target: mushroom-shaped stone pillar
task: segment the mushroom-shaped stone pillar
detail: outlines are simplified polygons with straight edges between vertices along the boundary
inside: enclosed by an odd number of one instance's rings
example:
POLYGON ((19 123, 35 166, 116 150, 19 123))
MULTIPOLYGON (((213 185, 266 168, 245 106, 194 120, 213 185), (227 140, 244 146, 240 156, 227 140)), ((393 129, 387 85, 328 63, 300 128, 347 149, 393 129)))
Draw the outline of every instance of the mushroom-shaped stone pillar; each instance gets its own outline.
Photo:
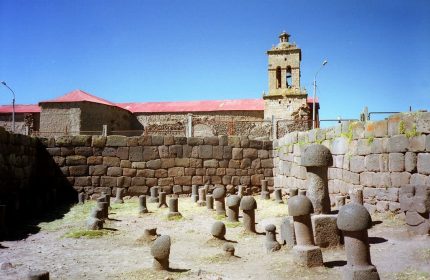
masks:
POLYGON ((178 217, 182 217, 181 213, 178 210, 178 198, 173 197, 169 199, 169 209, 168 218, 178 217))
POLYGON ((156 239, 151 247, 151 254, 154 258, 153 263, 153 269, 156 270, 167 270, 169 267, 169 257, 170 253, 171 241, 170 236, 166 235, 162 235, 164 236, 161 236, 156 239))
POLYGON ((345 247, 347 258, 347 263, 344 267, 343 274, 345 279, 354 279, 352 280, 367 279, 373 280, 379 279, 379 276, 375 266, 371 265, 370 253, 367 230, 371 227, 372 223, 370 214, 369 213, 364 206, 356 203, 350 203, 342 207, 341 207, 338 214, 337 223, 338 228, 343 231, 345 247))
POLYGON ((120 204, 124 203, 123 197, 125 189, 123 188, 117 188, 116 191, 116 199, 115 197, 114 203, 120 203, 120 204))
POLYGON ((227 198, 227 220, 230 222, 238 222, 239 211, 239 207, 241 199, 238 195, 232 195, 227 198))
POLYGON ((166 202, 166 192, 163 192, 163 191, 159 193, 159 201, 158 208, 167 208, 168 206, 166 202))
POLYGON ((243 221, 244 227, 246 231, 255 233, 256 232, 255 225, 255 209, 257 209, 257 204, 255 200, 252 196, 243 196, 240 202, 240 209, 243 210, 243 221))
POLYGON ((215 207, 217 216, 218 215, 224 215, 226 214, 225 205, 225 197, 226 191, 224 187, 217 187, 213 192, 213 197, 215 201, 215 207))
POLYGON ((225 240, 226 228, 224 223, 220 221, 216 221, 212 226, 211 228, 211 232, 212 236, 218 239, 225 240))
POLYGON ((304 149, 301 159, 302 166, 305 166, 307 171, 306 177, 307 191, 308 189, 307 195, 311 200, 315 214, 329 214, 331 210, 330 207, 330 201, 328 189, 328 166, 331 165, 332 157, 330 150, 325 146, 318 144, 312 144, 304 149))
POLYGON ((293 247, 295 254, 295 259, 298 264, 309 267, 319 266, 323 265, 322 253, 320 248, 314 245, 312 226, 310 215, 313 211, 312 201, 306 196, 302 195, 298 195, 288 199, 288 207, 289 215, 293 216, 295 234, 297 245, 293 247))
POLYGON ((275 225, 271 224, 270 224, 265 227, 266 235, 265 247, 267 252, 274 252, 280 250, 281 246, 277 241, 276 238, 276 229, 275 225))
POLYGON ((150 197, 149 202, 154 203, 158 203, 159 201, 158 194, 159 188, 158 186, 154 186, 150 188, 150 197))

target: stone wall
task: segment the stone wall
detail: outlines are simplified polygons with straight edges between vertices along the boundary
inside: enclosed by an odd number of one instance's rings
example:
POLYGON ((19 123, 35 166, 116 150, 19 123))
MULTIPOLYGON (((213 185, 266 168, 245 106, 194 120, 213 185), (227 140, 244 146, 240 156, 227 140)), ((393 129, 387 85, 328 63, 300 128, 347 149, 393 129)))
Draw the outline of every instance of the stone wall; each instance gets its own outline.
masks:
MULTIPOLYGON (((38 131, 39 127, 40 113, 15 113, 15 133, 20 134, 26 134, 27 126, 30 134, 32 131, 38 131)), ((12 114, 0 114, 0 127, 4 127, 6 131, 12 131, 13 122, 12 121, 12 114)))
POLYGON ((122 187, 127 189, 126 193, 132 195, 147 194, 152 186, 160 186, 168 193, 189 193, 193 184, 201 185, 208 183, 215 185, 230 185, 229 189, 240 184, 249 186, 253 191, 259 191, 260 180, 265 179, 269 180, 269 186, 273 186, 273 153, 271 141, 265 141, 251 140, 246 137, 236 137, 219 136, 199 138, 193 137, 153 136, 141 136, 129 137, 113 135, 105 137, 101 136, 65 136, 47 140, 48 144, 47 150, 51 155, 64 174, 77 191, 83 191, 90 195, 104 191, 108 193, 115 192, 116 187, 122 187))
MULTIPOLYGON (((218 112, 192 112, 193 136, 199 137, 206 136, 230 135, 247 136, 252 138, 267 137, 271 134, 271 121, 263 121, 264 111, 220 111, 218 112)), ((152 135, 171 135, 186 136, 187 119, 188 113, 158 113, 140 114, 136 114, 139 121, 145 128, 146 133, 152 135)))
POLYGON ((305 146, 311 143, 320 143, 329 148, 333 155, 333 165, 328 169, 329 188, 332 204, 334 203, 334 196, 338 194, 347 195, 352 188, 363 188, 365 205, 371 212, 377 211, 382 212, 389 211, 396 212, 400 209, 399 198, 399 191, 401 187, 410 184, 430 185, 430 113, 422 112, 391 115, 387 120, 363 123, 362 122, 344 123, 332 128, 311 130, 306 132, 293 132, 278 140, 274 141, 274 147, 276 155, 274 162, 274 186, 285 188, 294 187, 305 189, 306 169, 300 165, 302 152, 305 146))
POLYGON ((60 201, 76 199, 76 193, 72 188, 46 150, 42 142, 37 138, 27 136, 19 134, 11 134, 6 132, 4 128, 0 127, 0 204, 6 205, 6 218, 8 223, 19 223, 22 219, 14 219, 17 217, 26 217, 35 215, 42 212, 46 209, 53 209, 60 201))

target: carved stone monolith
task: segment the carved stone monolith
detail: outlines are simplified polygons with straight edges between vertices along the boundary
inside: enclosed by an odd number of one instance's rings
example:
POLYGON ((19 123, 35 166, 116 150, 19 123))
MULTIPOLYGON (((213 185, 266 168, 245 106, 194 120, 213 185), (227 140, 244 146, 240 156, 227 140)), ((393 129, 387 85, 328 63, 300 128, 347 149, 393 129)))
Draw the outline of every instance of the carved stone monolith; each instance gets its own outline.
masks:
POLYGON ((171 242, 170 236, 166 235, 162 235, 155 240, 151 247, 151 254, 154 258, 153 263, 153 269, 156 270, 168 270, 169 268, 169 261, 171 242))
POLYGON ((238 219, 239 213, 239 209, 241 198, 237 195, 232 195, 227 198, 227 220, 230 222, 237 222, 240 220, 238 219))
POLYGON ((275 202, 280 204, 284 203, 282 197, 282 190, 278 188, 277 190, 276 188, 274 192, 275 196, 275 202))
POLYGON ((146 195, 140 195, 139 198, 139 214, 149 213, 148 212, 148 211, 146 203, 146 195))
POLYGON ((168 206, 166 202, 166 192, 162 191, 160 192, 159 193, 159 197, 158 197, 159 199, 158 208, 167 208, 168 206))
POLYGON ((123 197, 125 190, 124 188, 116 188, 116 196, 114 202, 115 203, 121 204, 124 203, 123 197))
POLYGON ((224 223, 220 221, 216 221, 212 226, 211 228, 211 232, 212 236, 218 239, 225 240, 226 228, 224 223))
POLYGON ((270 194, 267 188, 267 185, 268 181, 266 180, 261 180, 261 199, 266 200, 270 199, 270 194))
POLYGON ((277 242, 276 237, 276 227, 272 224, 270 224, 265 227, 266 235, 265 247, 267 252, 274 252, 280 250, 281 246, 280 243, 277 242))
POLYGON ((212 195, 215 201, 215 207, 217 216, 218 215, 224 215, 226 214, 225 205, 225 197, 226 191, 224 187, 217 187, 213 192, 213 194, 212 195))
POLYGON ((240 202, 240 208, 243 212, 243 224, 246 232, 256 233, 255 224, 255 209, 257 209, 257 204, 255 200, 252 196, 243 196, 240 202))
POLYGON ((199 186, 197 185, 192 185, 192 192, 191 199, 192 197, 192 202, 197 203, 199 197, 198 194, 199 186))
POLYGON ((158 186, 154 186, 150 188, 150 197, 149 202, 152 203, 157 203, 159 202, 159 198, 158 191, 159 193, 159 188, 158 186))
POLYGON ((203 187, 198 190, 198 198, 199 198, 197 202, 198 205, 201 206, 205 206, 206 204, 206 189, 203 187))
POLYGON ((207 209, 212 210, 214 210, 214 200, 212 195, 206 195, 206 205, 207 209))
POLYGON ((169 199, 169 210, 168 215, 167 213, 168 218, 178 217, 182 217, 181 213, 178 210, 178 198, 175 198, 173 197, 169 199))

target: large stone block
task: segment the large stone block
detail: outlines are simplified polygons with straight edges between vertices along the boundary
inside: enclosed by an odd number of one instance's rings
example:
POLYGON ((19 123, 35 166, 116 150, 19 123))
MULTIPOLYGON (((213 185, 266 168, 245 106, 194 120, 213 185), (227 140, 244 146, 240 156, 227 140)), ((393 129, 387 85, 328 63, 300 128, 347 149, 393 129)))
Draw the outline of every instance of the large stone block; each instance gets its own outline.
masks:
POLYGON ((168 169, 168 175, 169 177, 184 176, 185 169, 183 168, 185 167, 173 167, 168 169))
POLYGON ((418 156, 417 163, 417 167, 418 173, 426 175, 430 175, 430 153, 419 153, 418 156))
POLYGON ((199 158, 205 159, 209 159, 213 157, 213 146, 211 145, 202 145, 198 147, 200 148, 199 149, 198 154, 199 154, 199 158))
POLYGON ((202 145, 203 143, 203 138, 197 137, 188 137, 187 140, 187 144, 191 146, 195 146, 202 145))
POLYGON ((261 167, 264 168, 271 168, 275 167, 273 165, 273 160, 271 159, 264 159, 262 160, 261 161, 261 167))
POLYGON ((137 172, 136 176, 141 177, 146 177, 146 178, 150 177, 154 177, 155 171, 151 169, 139 169, 141 170, 137 170, 137 172))
POLYGON ((117 178, 115 177, 102 176, 100 181, 100 185, 101 187, 112 188, 117 186, 117 178))
POLYGON ((126 136, 116 135, 110 135, 112 136, 107 136, 106 145, 107 146, 117 146, 115 147, 123 146, 127 146, 127 138, 126 136))
POLYGON ((219 145, 219 138, 216 136, 211 136, 209 137, 204 137, 203 140, 205 145, 219 145))
POLYGON ((152 145, 157 146, 163 145, 164 143, 164 137, 160 135, 153 135, 151 140, 152 144, 152 145))
POLYGON ((115 147, 105 147, 102 151, 102 156, 109 156, 113 157, 117 155, 117 148, 115 147))
POLYGON ((128 159, 129 159, 129 147, 118 147, 117 151, 116 156, 123 160, 128 159))
POLYGON ((153 145, 152 142, 152 136, 151 136, 145 135, 147 136, 139 136, 138 139, 138 145, 143 146, 149 146, 153 145))
POLYGON ((350 171, 359 173, 364 171, 365 169, 365 160, 364 156, 352 156, 350 160, 350 171))
POLYGON ((92 147, 75 147, 74 150, 76 155, 80 155, 83 156, 88 157, 93 155, 93 151, 92 147))
POLYGON ((146 162, 146 167, 150 169, 157 169, 161 168, 161 159, 154 159, 156 160, 151 160, 146 162))
POLYGON ((191 185, 192 183, 192 176, 176 176, 178 177, 174 177, 174 183, 178 185, 191 185))
POLYGON ((103 136, 92 136, 92 147, 95 147, 102 148, 106 145, 107 137, 103 136))
POLYGON ((237 160, 239 160, 243 158, 243 149, 241 148, 232 148, 232 159, 237 160))
POLYGON ((70 166, 69 169, 69 175, 72 176, 84 176, 88 175, 88 166, 86 165, 77 165, 75 166, 70 166))
POLYGON ((371 154, 366 156, 364 162, 366 171, 372 171, 379 172, 380 170, 380 160, 381 156, 378 154, 371 154))
POLYGON ((218 160, 214 159, 210 159, 212 160, 206 160, 203 162, 203 166, 206 168, 217 168, 218 166, 218 160))
POLYGON ((407 152, 405 155, 405 171, 410 172, 415 172, 417 167, 417 154, 412 152, 407 152))
POLYGON ((66 165, 84 165, 88 162, 87 161, 86 157, 77 155, 66 156, 66 165))
POLYGON ((393 153, 399 153, 406 152, 409 146, 409 142, 408 138, 404 135, 394 135, 388 139, 388 143, 387 148, 388 152, 393 153))
POLYGON ((251 148, 244 148, 243 151, 243 158, 252 158, 250 159, 256 158, 258 157, 258 153, 257 149, 251 148))
POLYGON ((289 217, 283 218, 281 224, 280 228, 281 244, 285 245, 289 248, 295 247, 296 243, 296 238, 295 236, 293 219, 290 215, 289 217))
POLYGON ((145 184, 145 182, 146 178, 144 177, 133 177, 131 182, 131 186, 144 186, 145 184))
POLYGON ((357 154, 360 155, 369 155, 371 152, 371 142, 369 142, 369 139, 358 139, 357 142, 357 154))
POLYGON ((93 176, 99 176, 106 175, 107 170, 107 166, 103 165, 95 165, 93 166, 89 166, 89 174, 93 176))
POLYGON ((223 146, 223 154, 222 158, 225 159, 231 159, 232 157, 232 149, 234 149, 230 146, 223 146))
MULTIPOLYGON (((143 149, 143 161, 147 161, 159 158, 158 147, 154 146, 145 146, 143 149)), ((182 150, 182 145, 181 148, 182 150)))
POLYGON ((410 180, 411 174, 407 172, 392 172, 391 175, 391 181, 392 187, 401 187, 406 185, 409 184, 410 180))
POLYGON ((424 133, 429 134, 430 132, 430 113, 428 112, 424 112, 420 113, 417 119, 416 128, 418 133, 424 133))
POLYGON ((407 150, 414 152, 421 152, 425 151, 426 145, 426 135, 418 135, 420 136, 411 137, 409 140, 409 149, 407 150))
POLYGON ((337 227, 337 215, 319 214, 320 215, 315 215, 311 216, 313 229, 315 245, 316 245, 322 248, 333 247, 338 247, 341 243, 341 233, 337 227))
POLYGON ((143 161, 143 147, 139 146, 132 146, 134 147, 129 147, 129 160, 131 161, 138 162, 143 161))
POLYGON ((169 157, 178 158, 184 157, 183 156, 183 145, 175 145, 177 144, 169 146, 169 157))
POLYGON ((389 156, 389 171, 394 172, 401 172, 405 170, 405 166, 404 162, 405 162, 403 153, 390 153, 389 156))
POLYGON ((346 153, 348 149, 348 139, 344 137, 339 137, 334 139, 331 146, 331 150, 332 154, 337 155, 342 155, 346 153))
POLYGON ((213 149, 213 158, 216 159, 221 159, 223 158, 224 148, 223 146, 214 146, 213 149))
POLYGON ((119 167, 120 165, 120 159, 116 157, 103 157, 103 164, 109 167, 119 167))

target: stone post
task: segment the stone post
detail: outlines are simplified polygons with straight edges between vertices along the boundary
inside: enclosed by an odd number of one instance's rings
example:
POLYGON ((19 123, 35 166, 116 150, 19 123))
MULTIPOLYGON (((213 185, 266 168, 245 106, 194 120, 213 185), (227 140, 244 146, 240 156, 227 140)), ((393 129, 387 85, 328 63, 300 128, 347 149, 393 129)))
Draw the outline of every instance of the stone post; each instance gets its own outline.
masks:
POLYGON ((214 200, 212 195, 207 195, 206 198, 206 203, 207 209, 212 210, 213 210, 214 206, 213 208, 214 200))
POLYGON ((159 201, 158 208, 167 208, 168 206, 166 202, 166 192, 163 191, 159 193, 159 201))
POLYGON ((178 198, 170 198, 169 201, 169 209, 168 218, 177 217, 182 217, 181 213, 178 210, 178 198))
POLYGON ((281 245, 277 242, 276 237, 276 227, 272 224, 270 224, 265 227, 266 235, 265 247, 267 252, 273 252, 278 251, 281 247, 281 245))
POLYGON ((330 205, 330 201, 328 189, 328 166, 331 165, 332 157, 330 150, 325 146, 317 144, 312 144, 305 148, 301 158, 302 166, 305 166, 307 171, 306 178, 307 189, 308 191, 307 195, 312 202, 313 207, 315 214, 329 214, 331 210, 330 205))
POLYGON ((239 213, 239 207, 241 199, 238 195, 232 195, 227 198, 227 220, 230 222, 237 222, 240 220, 238 219, 239 213))
POLYGON ((288 198, 288 210, 290 215, 293 216, 294 227, 297 245, 293 247, 295 255, 295 261, 300 265, 308 267, 322 266, 323 262, 322 253, 320 248, 314 245, 311 219, 310 215, 313 211, 312 201, 308 197, 301 195, 288 198))
POLYGON ((221 240, 225 240, 226 228, 224 223, 220 221, 217 221, 212 225, 211 230, 211 235, 216 238, 221 240))
POLYGON ((78 204, 81 205, 85 203, 85 194, 84 192, 80 192, 79 194, 78 192, 78 204))
POLYGON ((146 195, 140 195, 139 198, 139 214, 149 213, 148 212, 148 210, 146 204, 146 195))
POLYGON ((267 185, 268 181, 266 180, 261 180, 261 199, 266 200, 270 199, 270 194, 267 189, 267 185))
POLYGON ((206 204, 206 189, 204 188, 200 188, 198 191, 198 195, 199 199, 197 203, 200 206, 205 206, 206 204))
POLYGON ((364 206, 356 203, 349 203, 341 208, 338 215, 337 224, 338 228, 343 231, 345 247, 347 258, 347 263, 344 267, 343 272, 343 278, 346 279, 359 280, 363 279, 374 280, 379 280, 379 275, 375 266, 371 264, 368 236, 368 230, 372 224, 371 218, 369 213, 364 206))
POLYGON ((154 203, 158 203, 159 201, 158 193, 159 187, 157 186, 153 186, 155 187, 150 188, 150 197, 149 202, 154 203))
POLYGON ((241 199, 240 204, 240 208, 243 212, 243 222, 245 230, 246 231, 254 233, 256 232, 255 225, 255 209, 257 209, 257 204, 255 200, 252 196, 245 196, 241 199))
POLYGON ((225 205, 225 194, 226 192, 224 187, 217 187, 213 192, 213 197, 215 201, 215 207, 217 216, 218 215, 224 215, 226 214, 225 205))
POLYGON ((97 199, 97 207, 101 209, 103 214, 103 219, 108 219, 108 215, 109 211, 108 203, 106 201, 105 197, 101 197, 97 199))
POLYGON ((363 190, 361 189, 352 189, 350 193, 351 202, 356 203, 362 205, 363 205, 364 202, 363 197, 363 190))
POLYGON ((120 204, 124 203, 123 196, 124 190, 125 192, 124 188, 116 188, 116 197, 114 201, 114 203, 118 203, 120 204))
POLYGON ((289 196, 292 197, 298 195, 298 189, 296 188, 289 188, 289 196))
POLYGON ((280 204, 284 203, 282 197, 282 190, 280 189, 275 189, 274 193, 275 195, 275 202, 279 203, 280 204))
POLYGON ((98 207, 94 207, 96 208, 93 208, 90 216, 87 222, 87 229, 92 230, 98 230, 103 229, 103 225, 104 223, 103 218, 104 220, 104 215, 103 210, 98 207))
POLYGON ((107 136, 108 134, 108 126, 107 125, 103 125, 102 128, 102 136, 107 136))
POLYGON ((193 133, 192 120, 192 115, 193 117, 192 113, 188 113, 187 116, 187 137, 193 137, 193 133))
POLYGON ((232 244, 228 243, 225 243, 223 246, 223 250, 226 257, 233 257, 235 253, 235 248, 232 244))
POLYGON ((158 237, 154 242, 151 247, 151 254, 154 258, 153 263, 153 269, 156 270, 168 270, 169 268, 169 257, 170 253, 171 241, 170 236, 166 235, 165 235, 158 237))
POLYGON ((198 185, 192 185, 192 196, 191 194, 192 201, 193 203, 197 203, 199 197, 198 193, 199 187, 198 185))
POLYGON ((272 134, 272 140, 277 139, 277 125, 276 127, 277 121, 276 122, 275 117, 273 114, 271 117, 272 134))
POLYGON ((25 280, 48 280, 50 279, 50 275, 48 271, 42 270, 32 270, 28 272, 25 278, 25 280))
POLYGON ((105 198, 105 202, 109 203, 108 204, 108 208, 110 209, 110 195, 108 193, 104 192, 103 192, 100 194, 102 195, 100 196, 105 198))

